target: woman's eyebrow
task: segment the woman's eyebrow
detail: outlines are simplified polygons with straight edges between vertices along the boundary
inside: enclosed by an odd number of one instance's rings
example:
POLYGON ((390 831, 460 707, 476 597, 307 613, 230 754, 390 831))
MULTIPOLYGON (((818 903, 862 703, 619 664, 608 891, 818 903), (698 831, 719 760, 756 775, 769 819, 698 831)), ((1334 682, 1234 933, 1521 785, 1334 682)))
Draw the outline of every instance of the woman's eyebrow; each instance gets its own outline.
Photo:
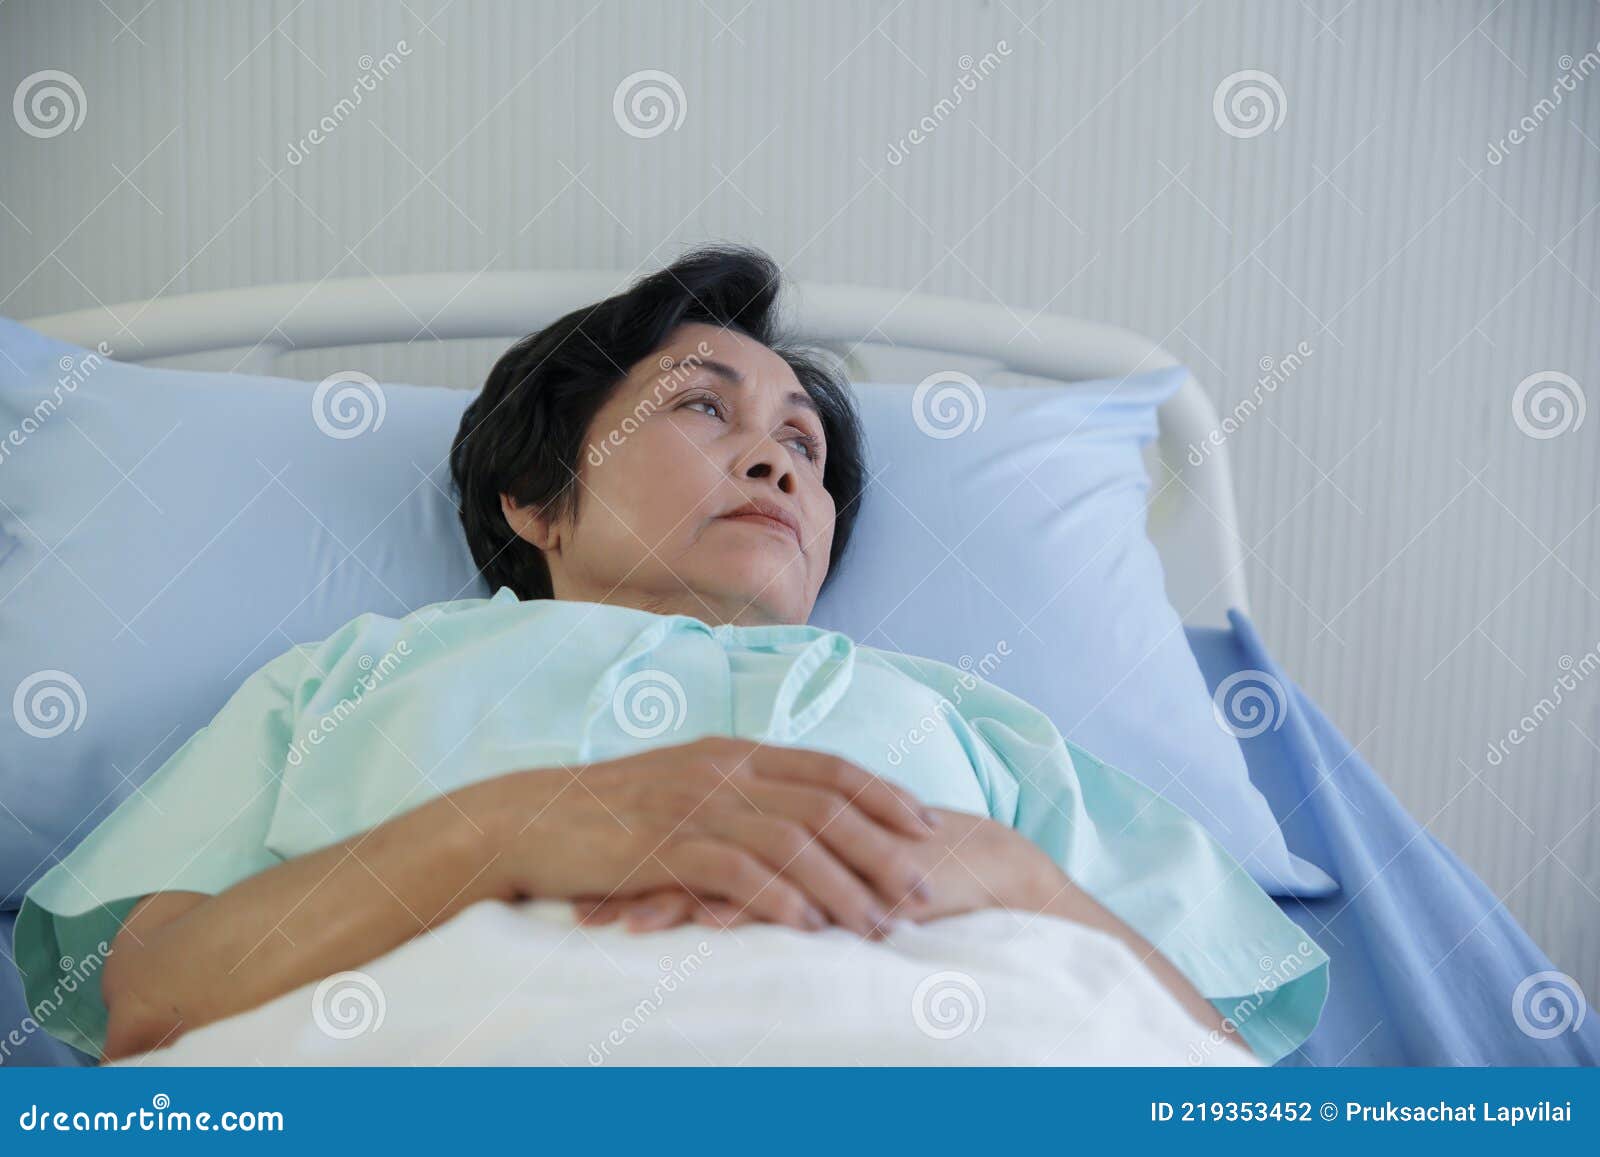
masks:
MULTIPOLYGON (((705 369, 733 385, 742 386, 747 384, 744 374, 735 366, 713 359, 699 359, 696 367, 705 369)), ((794 405, 820 415, 816 402, 809 394, 801 389, 788 394, 785 400, 788 404, 794 405)))

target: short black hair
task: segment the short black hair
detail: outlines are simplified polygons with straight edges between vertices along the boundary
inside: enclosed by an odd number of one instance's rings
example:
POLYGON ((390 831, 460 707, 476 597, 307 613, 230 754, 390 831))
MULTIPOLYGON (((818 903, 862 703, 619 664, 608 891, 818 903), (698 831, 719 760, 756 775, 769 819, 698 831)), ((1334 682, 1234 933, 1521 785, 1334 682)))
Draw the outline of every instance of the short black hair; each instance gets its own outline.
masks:
POLYGON ((827 447, 823 484, 835 500, 836 517, 829 569, 831 578, 848 545, 865 479, 865 454, 860 422, 845 374, 814 353, 790 344, 779 329, 780 268, 764 252, 744 246, 713 245, 694 249, 664 269, 640 279, 623 292, 573 312, 517 342, 495 364, 478 396, 466 408, 451 450, 450 463, 461 519, 473 559, 492 591, 506 585, 521 599, 553 598, 550 572, 541 551, 512 532, 501 509, 501 493, 559 515, 576 510, 579 461, 592 421, 634 365, 669 341, 678 326, 699 322, 732 329, 764 345, 783 358, 816 405, 827 447))

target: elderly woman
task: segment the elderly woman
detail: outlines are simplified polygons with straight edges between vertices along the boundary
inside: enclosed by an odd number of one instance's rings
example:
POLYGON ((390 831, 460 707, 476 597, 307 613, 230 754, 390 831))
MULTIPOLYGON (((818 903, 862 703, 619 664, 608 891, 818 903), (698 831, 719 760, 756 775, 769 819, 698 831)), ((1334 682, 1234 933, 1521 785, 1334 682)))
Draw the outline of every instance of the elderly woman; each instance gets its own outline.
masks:
POLYGON ((379 956, 481 900, 572 899, 584 919, 646 932, 693 920, 715 925, 754 921, 882 938, 896 925, 996 906, 1089 924, 1128 944, 1195 1020, 1275 1060, 1313 1027, 1326 989, 1324 958, 1313 946, 1303 977, 1263 992, 1262 960, 1306 953, 1306 938, 1199 826, 1169 804, 1064 740, 1040 713, 962 670, 869 648, 805 624, 821 588, 844 554, 865 480, 862 439, 846 383, 824 364, 781 343, 774 329, 779 270, 759 252, 720 248, 697 251, 619 295, 565 317, 506 352, 465 414, 450 457, 468 543, 494 597, 436 604, 399 620, 366 614, 320 644, 297 647, 251 676, 216 718, 29 892, 16 927, 17 961, 46 1028, 109 1059, 161 1047, 188 1031, 379 956), (105 955, 99 975, 62 993, 58 961, 105 955))

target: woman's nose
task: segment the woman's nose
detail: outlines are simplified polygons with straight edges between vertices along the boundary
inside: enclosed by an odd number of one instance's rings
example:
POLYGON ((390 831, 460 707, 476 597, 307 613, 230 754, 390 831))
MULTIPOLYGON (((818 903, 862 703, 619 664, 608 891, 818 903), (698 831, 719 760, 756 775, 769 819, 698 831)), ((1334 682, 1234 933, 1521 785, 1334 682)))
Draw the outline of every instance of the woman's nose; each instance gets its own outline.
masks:
POLYGON ((784 448, 772 439, 765 439, 761 446, 754 450, 744 464, 744 477, 751 479, 764 479, 770 481, 783 494, 792 494, 796 486, 792 465, 784 448))

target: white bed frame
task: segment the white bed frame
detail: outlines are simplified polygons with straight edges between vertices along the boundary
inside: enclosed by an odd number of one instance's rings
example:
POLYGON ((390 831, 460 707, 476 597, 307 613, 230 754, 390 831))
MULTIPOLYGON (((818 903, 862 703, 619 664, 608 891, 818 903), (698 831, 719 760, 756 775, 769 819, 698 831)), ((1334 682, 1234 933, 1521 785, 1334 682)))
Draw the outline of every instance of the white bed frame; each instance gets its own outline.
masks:
MULTIPOLYGON (((173 296, 31 319, 26 324, 48 335, 91 348, 104 340, 120 360, 140 362, 221 351, 244 350, 236 368, 268 374, 277 358, 291 351, 439 339, 514 339, 623 287, 628 276, 586 270, 350 278, 173 296)), ((1074 318, 1039 315, 958 299, 858 287, 803 283, 789 287, 790 330, 801 338, 847 356, 852 369, 870 361, 873 348, 927 356, 923 373, 942 368, 938 356, 978 359, 996 369, 1066 381, 1119 377, 1176 363, 1172 356, 1153 342, 1129 331, 1074 318)), ((1218 426, 1217 414, 1204 392, 1192 381, 1162 408, 1148 529, 1163 559, 1169 595, 1186 623, 1224 625, 1228 606, 1248 610, 1235 500, 1226 446, 1213 446, 1196 467, 1188 457, 1218 426)))

